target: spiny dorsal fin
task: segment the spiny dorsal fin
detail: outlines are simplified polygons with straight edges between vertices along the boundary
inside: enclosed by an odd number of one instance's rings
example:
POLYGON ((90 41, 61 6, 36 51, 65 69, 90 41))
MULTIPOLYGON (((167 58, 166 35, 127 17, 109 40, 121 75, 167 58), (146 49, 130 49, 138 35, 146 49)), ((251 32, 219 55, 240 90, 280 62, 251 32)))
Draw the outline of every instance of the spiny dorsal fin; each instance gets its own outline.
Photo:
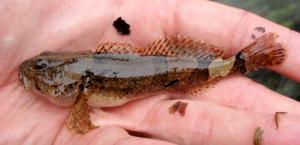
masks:
POLYGON ((117 43, 108 42, 104 43, 100 43, 97 48, 96 51, 96 53, 109 53, 126 54, 140 54, 140 49, 131 44, 127 43, 117 43))
POLYGON ((202 42, 199 41, 195 41, 187 37, 183 37, 179 35, 175 35, 177 36, 171 36, 163 38, 156 40, 148 45, 146 47, 141 54, 144 55, 161 55, 174 57, 177 56, 183 56, 196 57, 203 60, 207 60, 210 61, 223 56, 223 51, 212 45, 202 42))

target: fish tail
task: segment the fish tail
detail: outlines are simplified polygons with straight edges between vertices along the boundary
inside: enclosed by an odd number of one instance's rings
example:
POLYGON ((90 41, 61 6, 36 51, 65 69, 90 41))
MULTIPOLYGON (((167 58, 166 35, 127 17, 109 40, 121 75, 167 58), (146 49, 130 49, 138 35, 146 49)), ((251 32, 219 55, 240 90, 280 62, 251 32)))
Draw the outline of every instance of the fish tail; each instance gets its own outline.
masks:
POLYGON ((259 68, 264 67, 271 66, 275 66, 280 64, 285 60, 286 56, 286 50, 284 46, 280 43, 276 42, 278 35, 274 33, 267 33, 257 39, 252 43, 243 49, 238 53, 236 57, 237 61, 242 62, 245 71, 249 72, 254 71, 259 68))

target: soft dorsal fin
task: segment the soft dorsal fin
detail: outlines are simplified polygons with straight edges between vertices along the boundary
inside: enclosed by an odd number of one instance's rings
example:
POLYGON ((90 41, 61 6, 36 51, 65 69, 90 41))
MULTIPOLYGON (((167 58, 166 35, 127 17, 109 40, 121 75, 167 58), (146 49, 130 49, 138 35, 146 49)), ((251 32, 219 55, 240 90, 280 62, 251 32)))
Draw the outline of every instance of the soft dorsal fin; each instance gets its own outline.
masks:
POLYGON ((146 47, 141 54, 142 55, 161 55, 174 57, 177 56, 183 56, 196 57, 200 59, 207 60, 213 60, 216 58, 222 57, 223 55, 223 51, 212 45, 199 41, 195 41, 190 38, 186 37, 183 37, 179 35, 174 35, 176 36, 172 36, 166 37, 156 40, 148 45, 146 47))
POLYGON ((109 53, 126 54, 140 54, 141 49, 138 48, 131 44, 127 43, 117 43, 107 42, 105 43, 100 43, 97 48, 96 51, 96 53, 109 53))
POLYGON ((97 50, 96 48, 96 53, 107 53, 130 54, 134 54, 147 56, 152 55, 157 55, 173 57, 179 56, 192 57, 196 57, 203 60, 210 61, 214 60, 214 59, 222 57, 224 52, 216 47, 212 45, 199 41, 195 41, 190 38, 186 37, 183 37, 179 35, 176 35, 172 36, 166 37, 159 39, 158 39, 153 42, 149 44, 144 48, 139 48, 134 46, 134 45, 127 43, 114 43, 110 42, 102 43, 99 44, 97 50))

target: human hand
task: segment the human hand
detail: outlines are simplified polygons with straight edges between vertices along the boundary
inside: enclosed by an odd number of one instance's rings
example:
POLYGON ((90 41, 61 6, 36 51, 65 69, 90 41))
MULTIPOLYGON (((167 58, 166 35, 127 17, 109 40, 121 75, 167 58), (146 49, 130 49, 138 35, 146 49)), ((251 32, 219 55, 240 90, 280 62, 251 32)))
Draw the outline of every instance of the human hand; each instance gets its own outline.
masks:
POLYGON ((300 144, 298 137, 300 132, 300 104, 295 101, 269 90, 262 86, 242 76, 235 76, 224 79, 213 87, 191 98, 183 98, 188 104, 185 116, 169 113, 169 108, 176 101, 167 99, 168 95, 164 94, 147 98, 118 107, 105 109, 105 114, 96 109, 92 112, 93 123, 101 125, 99 128, 83 136, 70 134, 64 127, 64 122, 68 114, 68 108, 61 108, 47 102, 41 98, 25 91, 22 86, 18 83, 17 72, 18 65, 24 60, 36 55, 45 50, 79 50, 94 49, 99 41, 124 42, 133 43, 138 46, 143 46, 157 38, 165 35, 180 34, 215 45, 223 49, 228 55, 232 55, 252 41, 250 37, 255 27, 262 26, 270 32, 276 32, 280 35, 280 39, 287 47, 287 58, 283 64, 271 69, 300 82, 300 77, 298 73, 300 61, 299 57, 300 35, 292 31, 242 10, 232 8, 209 1, 126 1, 102 1, 98 0, 82 1, 38 1, 28 0, 22 1, 2 0, 0 6, 1 15, 0 20, 0 89, 0 117, 0 144, 123 144, 184 144, 253 145, 254 131, 259 126, 264 130, 263 137, 263 144, 300 144), (112 26, 112 22, 121 15, 131 26, 131 34, 127 36, 120 36, 112 26), (124 129, 147 133, 153 138, 135 137, 127 133, 124 129), (274 113, 283 111, 289 113, 280 117, 279 128, 277 130, 274 121, 274 113))

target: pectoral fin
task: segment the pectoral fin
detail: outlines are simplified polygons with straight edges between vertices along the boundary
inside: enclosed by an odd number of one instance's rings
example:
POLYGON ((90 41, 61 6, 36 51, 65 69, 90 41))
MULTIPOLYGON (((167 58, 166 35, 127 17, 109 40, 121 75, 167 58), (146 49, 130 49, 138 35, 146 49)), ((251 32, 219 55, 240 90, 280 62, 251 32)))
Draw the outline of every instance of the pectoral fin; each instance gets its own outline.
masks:
POLYGON ((78 97, 75 103, 72 107, 70 111, 68 119, 67 119, 65 124, 67 129, 71 132, 74 133, 84 134, 98 127, 94 125, 93 125, 90 119, 90 114, 89 116, 90 110, 90 108, 87 103, 87 96, 82 93, 78 96, 78 97))

